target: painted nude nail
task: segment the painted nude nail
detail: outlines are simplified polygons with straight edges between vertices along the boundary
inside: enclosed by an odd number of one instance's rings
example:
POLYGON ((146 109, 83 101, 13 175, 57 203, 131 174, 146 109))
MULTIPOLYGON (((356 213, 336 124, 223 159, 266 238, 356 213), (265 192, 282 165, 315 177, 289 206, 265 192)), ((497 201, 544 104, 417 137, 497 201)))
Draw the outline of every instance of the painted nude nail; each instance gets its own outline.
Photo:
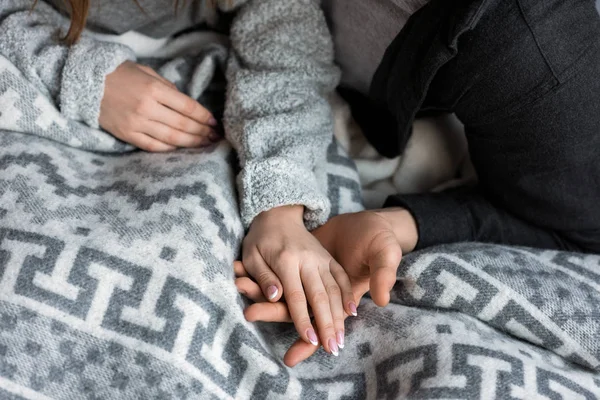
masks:
POLYGON ((312 328, 307 330, 307 336, 310 342, 315 346, 319 345, 318 344, 318 339, 316 334, 314 330, 312 328))
POLYGON ((350 302, 349 305, 350 310, 353 316, 357 317, 357 307, 355 303, 354 302, 350 302))
POLYGON ((208 125, 215 127, 218 126, 218 121, 213 117, 211 117, 208 121, 208 125))
POLYGON ((342 331, 338 331, 336 335, 336 337, 337 343, 340 349, 343 349, 345 345, 344 342, 344 332, 342 331))
POLYGON ((330 350, 333 356, 334 355, 336 358, 339 354, 339 351, 338 346, 335 340, 334 339, 330 339, 328 343, 329 343, 330 350))
POLYGON ((278 294, 278 288, 275 286, 269 286, 267 289, 268 300, 273 300, 278 294))

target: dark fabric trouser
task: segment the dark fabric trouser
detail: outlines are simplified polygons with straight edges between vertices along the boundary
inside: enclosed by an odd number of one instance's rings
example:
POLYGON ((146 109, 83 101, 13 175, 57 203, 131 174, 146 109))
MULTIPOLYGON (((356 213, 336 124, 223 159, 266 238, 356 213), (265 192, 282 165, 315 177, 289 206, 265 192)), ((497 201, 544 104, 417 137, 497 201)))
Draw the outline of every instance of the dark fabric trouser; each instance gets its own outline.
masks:
POLYGON ((464 188, 443 193, 390 197, 385 206, 402 206, 412 211, 419 228, 419 248, 437 244, 461 241, 480 241, 548 248, 600 252, 600 19, 593 0, 468 0, 459 1, 433 0, 413 16, 389 48, 372 83, 370 115, 358 115, 358 119, 372 144, 384 155, 393 156, 401 153, 410 134, 413 118, 417 112, 451 111, 456 113, 465 126, 470 152, 481 183, 475 188, 464 188))

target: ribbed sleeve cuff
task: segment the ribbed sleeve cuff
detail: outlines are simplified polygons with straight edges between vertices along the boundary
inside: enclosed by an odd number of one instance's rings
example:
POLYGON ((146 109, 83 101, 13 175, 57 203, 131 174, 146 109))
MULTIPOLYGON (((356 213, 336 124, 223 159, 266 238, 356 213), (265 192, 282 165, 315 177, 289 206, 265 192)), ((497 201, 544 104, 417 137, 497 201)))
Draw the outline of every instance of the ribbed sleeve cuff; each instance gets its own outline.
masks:
POLYGON ((415 195, 395 195, 388 197, 383 208, 400 207, 407 209, 413 216, 417 225, 419 236, 415 250, 441 244, 461 242, 473 240, 474 234, 468 206, 468 199, 445 193, 430 193, 415 195))
POLYGON ((301 205, 305 207, 304 219, 306 227, 310 230, 315 229, 326 222, 330 212, 330 205, 327 196, 320 190, 314 172, 303 167, 286 158, 277 157, 255 162, 248 162, 238 177, 238 182, 242 220, 244 226, 247 230, 255 217, 262 212, 281 206, 292 205, 301 205))
POLYGON ((114 43, 101 42, 87 37, 82 37, 79 42, 71 47, 63 72, 60 99, 60 105, 61 111, 67 118, 84 122, 91 127, 97 129, 99 125, 100 106, 104 93, 105 78, 121 64, 126 61, 135 59, 133 52, 128 47, 114 43))

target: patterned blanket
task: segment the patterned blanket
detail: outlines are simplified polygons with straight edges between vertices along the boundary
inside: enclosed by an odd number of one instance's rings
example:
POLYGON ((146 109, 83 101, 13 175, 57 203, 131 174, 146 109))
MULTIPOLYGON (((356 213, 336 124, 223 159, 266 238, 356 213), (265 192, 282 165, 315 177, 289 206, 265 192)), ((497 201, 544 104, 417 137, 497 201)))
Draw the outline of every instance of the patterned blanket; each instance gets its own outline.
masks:
MULTIPOLYGON (((244 300, 235 292, 232 263, 238 254, 243 233, 235 195, 236 158, 226 142, 202 151, 182 151, 162 155, 134 152, 105 133, 62 118, 50 99, 26 82, 5 59, 0 57, 0 399, 311 399, 439 398, 594 399, 600 395, 600 257, 476 244, 465 244, 436 248, 407 256, 401 266, 390 306, 380 310, 366 297, 359 308, 359 317, 348 320, 346 346, 337 359, 321 351, 292 370, 281 363, 283 353, 297 337, 289 324, 248 324, 243 317, 244 300)), ((196 97, 219 94, 217 71, 227 49, 213 43, 197 54, 149 61, 189 94, 188 88, 201 88, 196 97)), ((353 164, 333 141, 317 173, 331 200, 333 214, 360 210, 360 189, 353 164)))

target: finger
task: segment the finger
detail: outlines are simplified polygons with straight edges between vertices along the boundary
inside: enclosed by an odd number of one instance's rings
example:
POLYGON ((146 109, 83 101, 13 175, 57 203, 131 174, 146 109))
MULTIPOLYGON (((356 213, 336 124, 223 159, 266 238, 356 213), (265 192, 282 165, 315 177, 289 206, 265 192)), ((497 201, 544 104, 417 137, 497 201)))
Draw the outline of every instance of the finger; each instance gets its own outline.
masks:
POLYGON ((144 133, 162 142, 173 146, 187 148, 205 147, 211 145, 212 141, 205 137, 194 135, 180 131, 160 122, 146 120, 143 124, 141 128, 144 133))
MULTIPOLYGON (((342 291, 336 280, 331 273, 330 270, 325 270, 320 274, 327 293, 329 297, 330 308, 333 321, 335 336, 335 341, 339 349, 343 349, 345 345, 344 322, 347 316, 347 315, 344 309, 344 303, 342 297, 342 291)), ((351 294, 351 288, 348 289, 351 294)), ((332 262, 336 262, 333 259, 332 262)))
POLYGON ((213 127, 218 125, 217 121, 209 111, 192 98, 174 89, 169 89, 164 93, 164 97, 161 92, 160 98, 154 98, 159 102, 175 111, 188 117, 202 124, 213 126, 213 127))
MULTIPOLYGON (((330 303, 330 298, 327 289, 332 290, 332 288, 326 288, 318 268, 302 268, 301 273, 302 283, 305 289, 306 295, 313 312, 320 339, 326 351, 336 356, 339 354, 339 348, 337 344, 335 333, 335 328, 330 303)), ((338 301, 341 303, 341 296, 338 301)))
POLYGON ((176 147, 166 144, 147 135, 139 132, 136 132, 126 137, 121 137, 116 135, 118 138, 131 144, 140 149, 150 152, 165 152, 172 151, 176 149, 176 147))
POLYGON ((260 287, 265 298, 272 302, 279 301, 283 293, 283 286, 279 279, 272 270, 265 262, 260 254, 254 251, 250 257, 246 257, 243 262, 249 275, 257 282, 260 287))
POLYGON ((365 294, 369 291, 369 279, 368 277, 366 278, 362 278, 359 280, 352 280, 351 278, 352 285, 352 289, 354 297, 356 300, 357 308, 365 294))
POLYGON ((318 349, 318 347, 308 344, 301 339, 298 339, 289 349, 286 353, 284 357, 284 364, 289 367, 293 367, 312 356, 318 349))
POLYGON ((249 275, 248 274, 242 262, 240 261, 234 261, 234 273, 236 277, 246 277, 249 275))
POLYGON ((221 140, 221 136, 217 134, 213 127, 198 122, 169 108, 157 103, 157 107, 150 115, 151 120, 156 121, 182 132, 203 137, 209 138, 211 142, 215 142, 221 140))
POLYGON ((331 261, 330 267, 331 273, 340 288, 342 295, 342 303, 345 311, 348 316, 357 316, 357 304, 356 299, 354 295, 352 285, 349 278, 347 274, 341 265, 334 260, 331 261))
MULTIPOLYGON (((252 322, 293 322, 289 313, 287 305, 282 302, 273 303, 263 302, 261 303, 256 303, 251 305, 244 310, 244 315, 247 321, 252 322)), ((315 347, 311 343, 310 347, 315 347)))
POLYGON ((285 288, 284 296, 288 307, 289 313, 300 336, 306 343, 310 343, 314 346, 318 346, 318 338, 311 322, 308 310, 307 302, 299 271, 291 268, 283 268, 282 282, 285 288))
POLYGON ((239 293, 243 294, 246 297, 255 302, 265 302, 267 301, 257 283, 253 281, 247 277, 236 278, 235 283, 236 287, 239 293))
POLYGON ((143 65, 139 65, 140 70, 141 69, 148 74, 158 79, 165 84, 170 87, 177 90, 177 86, 173 83, 162 76, 157 72, 153 69, 147 66, 143 65))
POLYGON ((379 306, 385 306, 389 303, 390 297, 390 292, 396 282, 396 274, 402 258, 402 250, 394 235, 391 232, 389 236, 383 237, 372 244, 374 252, 369 251, 369 255, 367 262, 371 271, 370 288, 371 296, 375 304, 379 306))

